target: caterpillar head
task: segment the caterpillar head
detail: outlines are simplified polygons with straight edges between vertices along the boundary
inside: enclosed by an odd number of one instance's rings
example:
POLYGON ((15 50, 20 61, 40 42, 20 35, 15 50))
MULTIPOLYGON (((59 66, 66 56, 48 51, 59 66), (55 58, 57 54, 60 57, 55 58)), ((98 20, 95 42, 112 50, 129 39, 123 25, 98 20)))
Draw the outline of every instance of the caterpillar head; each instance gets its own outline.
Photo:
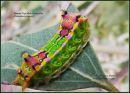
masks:
POLYGON ((75 22, 78 22, 78 19, 81 17, 80 14, 76 13, 69 13, 66 11, 62 11, 62 24, 61 25, 63 29, 70 30, 72 29, 75 22))

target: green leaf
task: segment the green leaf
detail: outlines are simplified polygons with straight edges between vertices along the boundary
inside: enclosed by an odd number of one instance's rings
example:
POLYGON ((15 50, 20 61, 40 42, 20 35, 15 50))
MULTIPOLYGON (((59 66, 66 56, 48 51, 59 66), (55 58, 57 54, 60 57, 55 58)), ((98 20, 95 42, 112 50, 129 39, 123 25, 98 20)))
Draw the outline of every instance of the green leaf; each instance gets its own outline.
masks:
MULTIPOLYGON (((96 56, 90 43, 88 43, 85 48, 83 52, 78 56, 72 65, 72 66, 69 67, 69 69, 59 76, 60 77, 56 79, 51 81, 49 84, 45 85, 40 85, 36 88, 38 89, 45 90, 57 90, 55 91, 62 90, 69 90, 81 88, 95 87, 99 87, 112 91, 117 91, 117 89, 110 83, 109 83, 102 70, 98 60, 96 56)), ((22 37, 16 38, 12 41, 5 42, 2 44, 1 51, 1 78, 2 76, 1 81, 4 82, 6 81, 10 83, 14 80, 17 75, 16 70, 17 67, 21 65, 23 60, 20 56, 23 51, 27 51, 31 54, 38 50, 41 47, 46 44, 51 39, 54 34, 58 29, 58 25, 56 25, 54 26, 39 32, 21 36, 22 37)), ((70 7, 69 5, 68 11, 73 12, 77 12, 78 10, 74 7, 71 5, 70 7)))

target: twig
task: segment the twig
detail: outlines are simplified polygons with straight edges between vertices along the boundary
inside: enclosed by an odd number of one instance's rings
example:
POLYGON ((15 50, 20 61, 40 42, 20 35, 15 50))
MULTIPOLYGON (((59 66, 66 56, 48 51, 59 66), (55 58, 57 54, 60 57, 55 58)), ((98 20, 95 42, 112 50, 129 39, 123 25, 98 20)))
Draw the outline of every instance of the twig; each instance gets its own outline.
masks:
POLYGON ((101 83, 100 87, 109 91, 115 92, 119 92, 119 91, 113 84, 108 81, 105 81, 101 83))

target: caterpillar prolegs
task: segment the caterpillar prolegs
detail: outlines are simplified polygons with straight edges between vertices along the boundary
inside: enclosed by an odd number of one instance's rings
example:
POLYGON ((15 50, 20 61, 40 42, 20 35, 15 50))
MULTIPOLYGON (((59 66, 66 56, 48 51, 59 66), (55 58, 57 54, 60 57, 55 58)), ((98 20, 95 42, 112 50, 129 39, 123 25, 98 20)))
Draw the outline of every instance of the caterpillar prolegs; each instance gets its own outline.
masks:
POLYGON ((61 17, 62 15, 61 23, 60 21, 59 29, 55 34, 51 40, 45 46, 41 48, 38 52, 31 55, 26 52, 23 53, 22 56, 24 59, 24 61, 20 67, 17 71, 18 75, 14 81, 13 80, 13 84, 22 86, 22 89, 24 89, 30 86, 36 81, 41 81, 45 82, 51 80, 51 79, 56 77, 61 73, 66 70, 73 61, 72 60, 77 57, 77 56, 81 51, 83 48, 87 43, 90 35, 88 19, 86 17, 82 16, 78 13, 68 13, 67 11, 63 11, 61 17))

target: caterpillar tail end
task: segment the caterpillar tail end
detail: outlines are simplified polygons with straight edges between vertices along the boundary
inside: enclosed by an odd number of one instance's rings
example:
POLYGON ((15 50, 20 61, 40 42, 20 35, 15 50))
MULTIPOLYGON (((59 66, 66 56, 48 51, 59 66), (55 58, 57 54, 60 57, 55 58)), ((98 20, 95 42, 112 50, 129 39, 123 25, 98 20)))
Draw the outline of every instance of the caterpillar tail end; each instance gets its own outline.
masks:
POLYGON ((19 77, 17 75, 16 79, 11 83, 14 85, 18 85, 18 83, 19 77))
MULTIPOLYGON (((17 82, 19 81, 19 77, 17 75, 16 79, 11 83, 14 85, 21 85, 17 82)), ((22 87, 22 90, 23 92, 26 87, 27 89, 27 85, 24 84, 22 87)))
POLYGON ((29 82, 25 81, 24 82, 22 86, 22 91, 23 91, 29 86, 29 82))
MULTIPOLYGON (((22 92, 23 91, 29 86, 29 82, 25 81, 24 81, 22 85, 22 92)), ((12 83, 14 85, 21 85, 19 82, 19 78, 20 79, 18 75, 16 78, 12 83)))
POLYGON ((24 82, 22 86, 22 91, 24 91, 28 86, 27 82, 24 82))

